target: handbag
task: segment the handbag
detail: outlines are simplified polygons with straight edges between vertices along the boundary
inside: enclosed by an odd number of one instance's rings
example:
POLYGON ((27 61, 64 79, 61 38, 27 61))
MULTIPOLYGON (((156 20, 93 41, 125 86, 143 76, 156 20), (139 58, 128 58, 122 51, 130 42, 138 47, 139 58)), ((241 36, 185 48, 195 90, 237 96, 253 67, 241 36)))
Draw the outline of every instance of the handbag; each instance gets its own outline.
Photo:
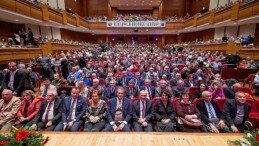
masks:
POLYGON ((184 126, 186 127, 198 129, 202 127, 203 125, 203 124, 199 119, 199 122, 195 122, 184 119, 186 118, 178 117, 181 121, 184 126))

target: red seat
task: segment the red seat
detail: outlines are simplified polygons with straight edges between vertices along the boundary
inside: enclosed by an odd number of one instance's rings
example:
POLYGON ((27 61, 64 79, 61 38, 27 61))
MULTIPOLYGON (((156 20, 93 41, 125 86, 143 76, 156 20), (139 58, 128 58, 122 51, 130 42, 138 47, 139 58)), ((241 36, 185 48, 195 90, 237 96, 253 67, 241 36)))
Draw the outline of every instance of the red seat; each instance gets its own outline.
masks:
POLYGON ((160 97, 156 97, 152 99, 152 104, 154 105, 156 101, 160 99, 160 97))
POLYGON ((180 70, 181 70, 186 66, 183 64, 177 64, 177 68, 180 70))
POLYGON ((223 111, 224 105, 227 100, 226 98, 220 98, 218 99, 213 100, 217 103, 217 104, 220 110, 223 111))
POLYGON ((134 98, 131 99, 131 105, 134 105, 132 104, 140 98, 138 98, 134 97, 134 98))
POLYGON ((252 94, 252 93, 251 89, 244 87, 239 90, 243 92, 244 92, 246 97, 246 99, 253 99, 252 94))
POLYGON ((195 105, 201 100, 203 99, 201 98, 195 98, 193 101, 194 105, 195 105))
POLYGON ((197 89, 197 87, 189 87, 189 92, 191 97, 193 97, 194 93, 197 89))
POLYGON ((251 111, 249 115, 249 120, 253 125, 255 128, 259 128, 259 100, 254 101, 252 100, 247 100, 248 103, 251 104, 251 111))

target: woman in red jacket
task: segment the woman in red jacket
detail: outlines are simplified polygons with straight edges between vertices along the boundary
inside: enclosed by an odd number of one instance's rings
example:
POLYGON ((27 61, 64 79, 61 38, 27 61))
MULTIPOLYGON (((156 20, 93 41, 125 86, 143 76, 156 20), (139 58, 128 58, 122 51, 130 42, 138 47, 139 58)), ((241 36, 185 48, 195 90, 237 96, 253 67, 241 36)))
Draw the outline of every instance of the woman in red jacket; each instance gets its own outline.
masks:
POLYGON ((25 126, 26 126, 27 123, 33 119, 39 110, 39 109, 41 105, 41 100, 39 98, 35 98, 34 96, 34 92, 30 90, 25 90, 22 94, 22 101, 19 110, 17 114, 17 119, 15 123, 15 126, 18 128, 25 126))

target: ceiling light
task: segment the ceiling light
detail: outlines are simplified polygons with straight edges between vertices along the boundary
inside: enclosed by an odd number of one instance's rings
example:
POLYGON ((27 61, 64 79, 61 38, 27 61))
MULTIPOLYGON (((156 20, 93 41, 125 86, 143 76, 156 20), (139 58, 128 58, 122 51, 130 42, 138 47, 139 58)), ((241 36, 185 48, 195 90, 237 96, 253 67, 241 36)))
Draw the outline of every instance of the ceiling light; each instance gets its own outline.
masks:
POLYGON ((14 21, 18 22, 20 20, 17 19, 14 21))

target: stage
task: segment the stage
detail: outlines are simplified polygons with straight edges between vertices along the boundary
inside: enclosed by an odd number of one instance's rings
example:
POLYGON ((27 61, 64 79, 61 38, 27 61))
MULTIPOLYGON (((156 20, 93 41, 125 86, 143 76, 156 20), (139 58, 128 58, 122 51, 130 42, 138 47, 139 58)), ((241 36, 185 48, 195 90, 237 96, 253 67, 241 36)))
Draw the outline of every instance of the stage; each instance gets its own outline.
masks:
POLYGON ((49 140, 46 144, 46 146, 229 146, 229 140, 235 140, 242 137, 244 134, 222 134, 200 133, 181 133, 177 132, 165 133, 154 132, 152 133, 140 133, 136 132, 126 133, 110 133, 100 132, 96 133, 88 132, 78 132, 74 133, 70 132, 43 132, 44 137, 49 136, 49 140))

